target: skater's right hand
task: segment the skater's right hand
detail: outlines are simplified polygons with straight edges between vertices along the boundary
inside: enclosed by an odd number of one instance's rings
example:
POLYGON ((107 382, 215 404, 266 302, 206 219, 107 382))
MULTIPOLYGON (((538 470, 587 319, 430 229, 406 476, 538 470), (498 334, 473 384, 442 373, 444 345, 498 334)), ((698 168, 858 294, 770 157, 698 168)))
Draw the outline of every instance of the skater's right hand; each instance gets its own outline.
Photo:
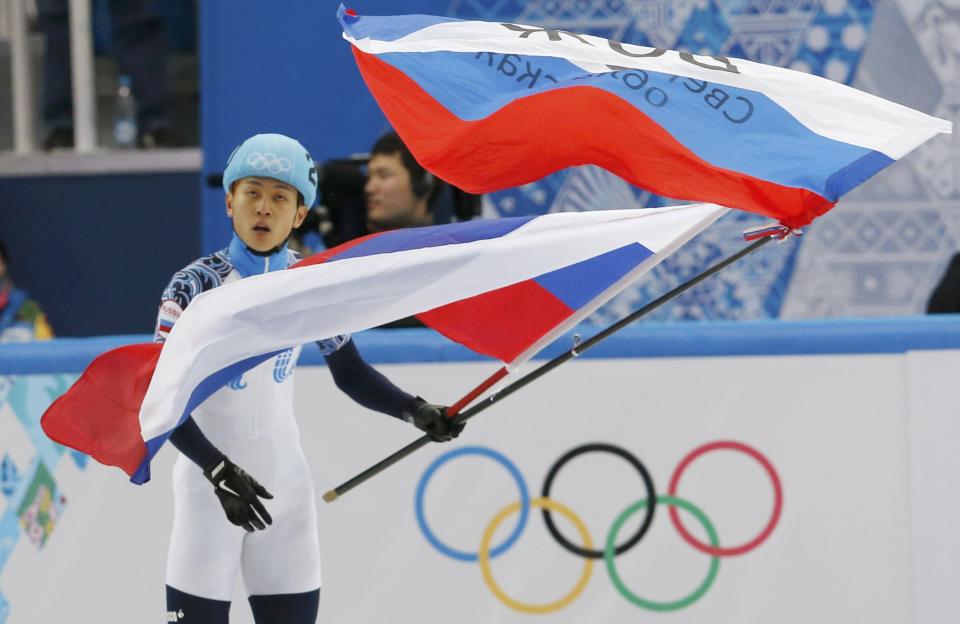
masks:
POLYGON ((457 437, 465 427, 465 423, 458 422, 447 416, 447 407, 428 403, 418 395, 403 408, 402 419, 412 424, 429 435, 433 442, 447 442, 457 437))
POLYGON ((272 518, 258 497, 273 499, 272 495, 250 475, 234 464, 224 455, 220 454, 217 460, 203 470, 203 474, 214 486, 214 491, 222 506, 229 521, 234 524, 242 527, 249 532, 265 529, 267 525, 272 524, 272 518))

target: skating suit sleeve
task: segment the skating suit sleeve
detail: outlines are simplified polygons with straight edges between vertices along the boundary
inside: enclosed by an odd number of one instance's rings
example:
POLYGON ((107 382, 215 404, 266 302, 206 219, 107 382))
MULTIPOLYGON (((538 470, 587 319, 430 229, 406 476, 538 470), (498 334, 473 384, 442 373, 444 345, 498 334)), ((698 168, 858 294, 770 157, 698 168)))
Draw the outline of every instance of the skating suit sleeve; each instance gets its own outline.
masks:
POLYGON ((196 295, 221 285, 233 268, 223 251, 197 260, 174 274, 170 282, 163 292, 154 335, 154 342, 165 342, 180 316, 196 295))

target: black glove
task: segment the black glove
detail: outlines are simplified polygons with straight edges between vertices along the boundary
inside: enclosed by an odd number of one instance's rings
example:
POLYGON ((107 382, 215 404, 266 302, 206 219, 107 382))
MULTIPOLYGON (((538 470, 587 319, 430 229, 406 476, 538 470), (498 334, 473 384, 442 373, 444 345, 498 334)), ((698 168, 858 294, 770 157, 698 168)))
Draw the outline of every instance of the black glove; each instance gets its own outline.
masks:
POLYGON ((233 463, 224 455, 220 454, 219 458, 203 471, 204 476, 214 485, 214 490, 230 522, 251 532, 257 529, 265 529, 267 525, 272 524, 272 518, 257 496, 272 500, 272 495, 252 477, 233 463))
POLYGON ((445 442, 457 437, 463 429, 466 423, 457 423, 446 415, 446 407, 430 404, 420 397, 416 397, 405 406, 402 415, 402 419, 412 424, 429 435, 434 442, 445 442))

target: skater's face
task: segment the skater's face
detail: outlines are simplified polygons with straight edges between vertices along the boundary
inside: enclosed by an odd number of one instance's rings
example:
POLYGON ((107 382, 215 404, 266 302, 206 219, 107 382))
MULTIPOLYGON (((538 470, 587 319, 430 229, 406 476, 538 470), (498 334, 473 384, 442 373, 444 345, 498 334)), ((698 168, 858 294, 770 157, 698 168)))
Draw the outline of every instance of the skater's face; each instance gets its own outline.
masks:
POLYGON ((236 182, 226 196, 226 214, 232 219, 235 232, 250 249, 261 252, 266 252, 281 246, 288 238, 292 229, 296 228, 303 222, 308 210, 306 206, 299 204, 299 192, 292 186, 271 178, 261 177, 247 177, 236 182))

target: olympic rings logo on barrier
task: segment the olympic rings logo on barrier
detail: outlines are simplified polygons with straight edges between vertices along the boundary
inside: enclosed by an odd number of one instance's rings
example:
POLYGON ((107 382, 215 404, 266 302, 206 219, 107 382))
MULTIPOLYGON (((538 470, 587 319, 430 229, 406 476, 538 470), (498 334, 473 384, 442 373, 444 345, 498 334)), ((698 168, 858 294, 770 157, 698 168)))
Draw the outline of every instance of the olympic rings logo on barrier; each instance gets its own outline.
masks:
POLYGON ((284 157, 279 157, 275 154, 271 152, 265 153, 253 152, 248 155, 246 160, 247 164, 258 170, 268 170, 270 173, 277 174, 289 171, 293 168, 290 160, 284 157))
POLYGON ((467 446, 454 449, 439 456, 427 467, 416 488, 415 509, 419 527, 429 543, 442 554, 459 561, 479 562, 484 582, 495 597, 510 608, 524 613, 548 613, 564 608, 576 599, 586 587, 592 574, 594 559, 603 559, 614 587, 623 597, 636 606, 655 611, 675 611, 691 605, 709 590, 717 575, 720 558, 741 555, 753 550, 769 538, 779 521, 783 504, 783 492, 778 474, 768 459, 752 447, 737 441, 717 441, 699 446, 685 456, 673 471, 666 495, 656 493, 652 479, 641 461, 623 448, 608 443, 592 443, 575 447, 560 457, 549 469, 538 498, 531 498, 525 480, 516 465, 500 452, 481 446, 467 446), (770 517, 757 536, 739 545, 721 546, 717 531, 703 511, 677 494, 681 477, 694 460, 712 451, 725 449, 743 453, 760 464, 773 484, 774 504, 770 517), (439 468, 456 458, 469 455, 487 457, 503 466, 517 485, 519 500, 503 508, 491 519, 483 533, 477 553, 455 549, 442 542, 428 526, 424 510, 424 502, 427 485, 439 468), (639 474, 644 484, 645 496, 631 504, 614 520, 601 549, 595 549, 593 540, 583 520, 567 506, 550 498, 550 490, 560 470, 575 457, 592 452, 610 453, 627 461, 639 474), (638 595, 625 584, 616 567, 615 558, 629 550, 643 539, 652 524, 656 508, 662 504, 668 507, 671 522, 683 540, 692 547, 710 556, 708 572, 697 588, 685 597, 669 602, 652 600, 638 595), (583 569, 574 587, 560 598, 548 603, 536 604, 521 602, 506 594, 493 577, 489 561, 501 555, 513 546, 526 527, 531 506, 540 509, 547 529, 558 544, 568 551, 584 559, 583 569), (704 543, 692 535, 681 521, 678 509, 687 510, 702 526, 710 543, 704 543), (558 513, 568 519, 579 534, 581 546, 569 541, 557 528, 553 520, 553 513, 558 513), (509 515, 518 514, 517 523, 512 532, 498 546, 491 543, 497 528, 509 515), (640 526, 634 534, 618 545, 617 541, 621 528, 631 517, 640 512, 644 514, 640 526))

